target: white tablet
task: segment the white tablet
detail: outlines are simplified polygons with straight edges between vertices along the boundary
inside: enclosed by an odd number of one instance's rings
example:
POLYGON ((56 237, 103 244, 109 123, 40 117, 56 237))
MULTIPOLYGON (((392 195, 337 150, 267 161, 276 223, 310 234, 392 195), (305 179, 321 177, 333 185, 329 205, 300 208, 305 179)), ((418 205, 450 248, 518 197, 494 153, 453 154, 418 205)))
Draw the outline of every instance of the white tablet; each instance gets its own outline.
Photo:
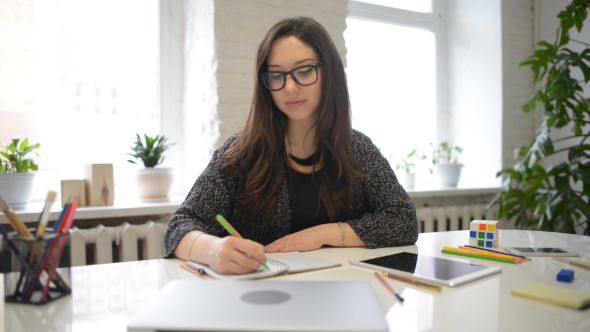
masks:
POLYGON ((580 254, 565 249, 552 247, 505 247, 505 250, 510 253, 527 257, 576 257, 580 254))
POLYGON ((482 278, 502 271, 500 266, 487 266, 474 264, 470 264, 468 260, 454 260, 423 255, 406 252, 402 252, 394 254, 365 260, 355 261, 350 261, 351 264, 390 273, 396 274, 405 277, 446 286, 456 286, 482 278))

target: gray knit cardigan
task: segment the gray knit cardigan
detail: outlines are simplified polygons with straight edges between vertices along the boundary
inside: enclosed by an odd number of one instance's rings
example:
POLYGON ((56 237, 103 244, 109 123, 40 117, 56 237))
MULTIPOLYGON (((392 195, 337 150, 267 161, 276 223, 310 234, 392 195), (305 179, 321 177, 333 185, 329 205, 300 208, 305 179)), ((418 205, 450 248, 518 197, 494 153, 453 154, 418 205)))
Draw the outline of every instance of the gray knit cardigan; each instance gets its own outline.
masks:
MULTIPOLYGON (((197 230, 221 237, 229 235, 216 220, 216 215, 221 214, 238 230, 243 237, 265 245, 289 234, 291 220, 289 202, 289 194, 286 175, 276 197, 276 207, 270 217, 270 222, 264 224, 260 215, 254 219, 249 217, 245 206, 235 199, 245 191, 245 182, 243 178, 229 176, 221 171, 221 156, 240 135, 239 133, 230 137, 214 154, 208 166, 198 178, 185 200, 170 220, 165 235, 165 257, 173 257, 173 252, 186 232, 197 230)), ((360 193, 355 196, 342 221, 348 223, 360 239, 370 248, 410 245, 415 243, 418 237, 418 227, 415 208, 408 195, 398 182, 388 162, 368 137, 357 131, 353 131, 351 151, 368 177, 360 180, 360 193)))

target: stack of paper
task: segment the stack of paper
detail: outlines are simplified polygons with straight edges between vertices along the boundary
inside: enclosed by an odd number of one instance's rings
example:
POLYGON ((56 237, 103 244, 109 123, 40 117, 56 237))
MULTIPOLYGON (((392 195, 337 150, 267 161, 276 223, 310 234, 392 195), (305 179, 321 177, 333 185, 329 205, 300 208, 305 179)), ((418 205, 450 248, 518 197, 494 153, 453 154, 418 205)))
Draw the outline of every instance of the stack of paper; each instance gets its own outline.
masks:
POLYGON ((536 283, 531 285, 517 289, 512 290, 511 294, 524 297, 535 300, 558 305, 579 309, 583 309, 590 306, 590 292, 586 292, 564 289, 550 286, 539 283, 536 283))

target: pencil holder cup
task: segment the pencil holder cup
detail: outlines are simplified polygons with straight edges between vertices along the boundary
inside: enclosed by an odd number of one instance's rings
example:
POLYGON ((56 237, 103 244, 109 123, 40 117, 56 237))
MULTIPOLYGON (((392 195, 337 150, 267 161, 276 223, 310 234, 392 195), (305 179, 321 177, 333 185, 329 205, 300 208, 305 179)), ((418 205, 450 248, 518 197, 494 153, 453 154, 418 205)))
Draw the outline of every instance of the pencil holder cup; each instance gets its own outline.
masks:
POLYGON ((14 232, 7 235, 9 237, 2 240, 2 272, 4 276, 4 287, 5 301, 12 303, 35 304, 44 304, 71 294, 71 268, 68 240, 69 234, 60 234, 48 233, 41 238, 35 238, 21 237, 14 232))

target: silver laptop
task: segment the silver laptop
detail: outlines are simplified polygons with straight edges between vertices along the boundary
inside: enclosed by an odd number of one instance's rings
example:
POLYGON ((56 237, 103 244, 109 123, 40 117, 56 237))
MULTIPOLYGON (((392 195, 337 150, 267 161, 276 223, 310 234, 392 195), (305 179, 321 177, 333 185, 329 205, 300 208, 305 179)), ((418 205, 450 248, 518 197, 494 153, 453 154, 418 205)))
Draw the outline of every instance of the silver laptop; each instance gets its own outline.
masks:
POLYGON ((195 280, 174 280, 168 284, 141 310, 128 323, 128 331, 302 331, 388 331, 383 311, 369 283, 364 282, 243 281, 195 280))

